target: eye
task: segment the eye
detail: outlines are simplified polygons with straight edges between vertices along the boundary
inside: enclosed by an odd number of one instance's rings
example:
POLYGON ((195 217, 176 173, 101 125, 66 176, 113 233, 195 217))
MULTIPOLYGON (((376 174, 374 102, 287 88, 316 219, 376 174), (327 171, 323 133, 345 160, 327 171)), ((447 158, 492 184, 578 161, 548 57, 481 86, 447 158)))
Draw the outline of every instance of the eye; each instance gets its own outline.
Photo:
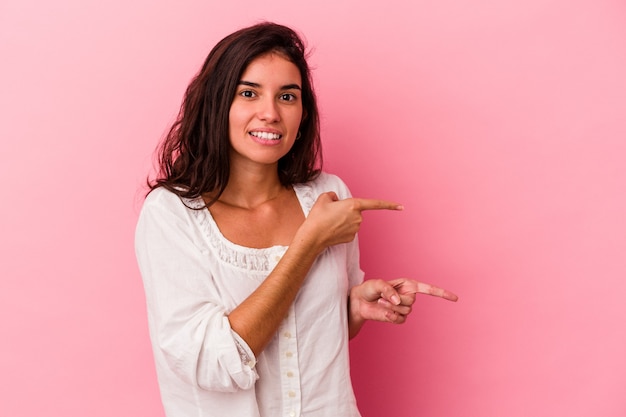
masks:
POLYGON ((239 95, 245 98, 252 98, 256 97, 256 93, 254 91, 250 90, 243 90, 239 92, 239 95))
POLYGON ((280 100, 289 102, 297 100, 297 96, 291 93, 284 93, 279 96, 280 100))

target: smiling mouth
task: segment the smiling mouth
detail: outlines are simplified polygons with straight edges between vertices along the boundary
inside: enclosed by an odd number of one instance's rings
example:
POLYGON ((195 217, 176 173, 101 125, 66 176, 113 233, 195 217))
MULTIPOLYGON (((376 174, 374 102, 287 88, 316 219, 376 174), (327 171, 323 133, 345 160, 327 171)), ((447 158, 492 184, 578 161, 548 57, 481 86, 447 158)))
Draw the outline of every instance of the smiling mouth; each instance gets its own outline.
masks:
POLYGON ((265 140, 278 140, 282 138, 282 135, 274 133, 266 132, 260 132, 252 131, 254 132, 249 132, 249 134, 255 137, 265 140))

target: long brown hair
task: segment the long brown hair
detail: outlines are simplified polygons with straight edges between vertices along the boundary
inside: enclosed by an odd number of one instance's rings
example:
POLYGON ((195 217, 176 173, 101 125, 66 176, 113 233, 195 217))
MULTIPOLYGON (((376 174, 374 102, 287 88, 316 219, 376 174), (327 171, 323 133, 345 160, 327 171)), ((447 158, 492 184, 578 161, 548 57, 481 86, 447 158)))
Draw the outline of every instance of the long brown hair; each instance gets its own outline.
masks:
POLYGON ((163 187, 185 198, 195 198, 210 192, 214 203, 228 184, 230 168, 229 111, 241 76, 252 60, 269 52, 277 52, 297 66, 302 77, 302 97, 304 116, 300 126, 300 137, 289 152, 278 161, 279 179, 284 186, 310 181, 315 178, 321 170, 322 160, 318 110, 309 67, 306 61, 305 45, 300 37, 290 28, 272 23, 261 23, 235 32, 221 40, 210 52, 201 69, 187 88, 177 119, 158 149, 159 170, 156 179, 148 182, 150 189, 163 187))

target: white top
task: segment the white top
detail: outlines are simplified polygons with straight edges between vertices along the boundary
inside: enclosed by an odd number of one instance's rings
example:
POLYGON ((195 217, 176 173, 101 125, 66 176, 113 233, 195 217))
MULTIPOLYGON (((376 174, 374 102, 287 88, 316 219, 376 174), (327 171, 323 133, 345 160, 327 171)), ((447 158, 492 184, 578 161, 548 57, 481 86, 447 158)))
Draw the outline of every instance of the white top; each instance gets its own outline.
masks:
MULTIPOLYGON (((201 198, 184 200, 163 188, 157 188, 148 195, 141 212, 136 231, 136 253, 145 288, 150 332, 163 404, 167 417, 296 417, 359 417, 349 373, 347 302, 349 289, 362 281, 357 240, 327 248, 315 261, 285 319, 264 351, 256 359, 248 346, 230 327, 227 315, 257 288, 275 266, 287 249, 283 245, 258 250, 237 245, 223 237, 208 209, 193 210, 185 206, 199 208, 204 204, 201 198)), ((318 195, 333 190, 342 199, 350 197, 348 189, 338 177, 324 173, 313 182, 293 186, 304 213, 308 215, 318 195)))

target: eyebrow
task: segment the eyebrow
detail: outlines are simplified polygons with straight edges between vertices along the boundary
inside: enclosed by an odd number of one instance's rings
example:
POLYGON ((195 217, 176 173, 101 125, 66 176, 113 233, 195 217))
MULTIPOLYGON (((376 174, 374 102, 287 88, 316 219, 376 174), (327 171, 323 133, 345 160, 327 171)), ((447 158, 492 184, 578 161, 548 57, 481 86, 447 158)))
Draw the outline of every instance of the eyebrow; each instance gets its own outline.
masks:
MULTIPOLYGON (((240 85, 244 85, 256 88, 260 88, 261 86, 260 84, 248 81, 242 80, 240 80, 238 84, 240 85)), ((297 84, 288 84, 281 87, 281 90, 288 90, 290 89, 301 90, 301 87, 297 84)))

